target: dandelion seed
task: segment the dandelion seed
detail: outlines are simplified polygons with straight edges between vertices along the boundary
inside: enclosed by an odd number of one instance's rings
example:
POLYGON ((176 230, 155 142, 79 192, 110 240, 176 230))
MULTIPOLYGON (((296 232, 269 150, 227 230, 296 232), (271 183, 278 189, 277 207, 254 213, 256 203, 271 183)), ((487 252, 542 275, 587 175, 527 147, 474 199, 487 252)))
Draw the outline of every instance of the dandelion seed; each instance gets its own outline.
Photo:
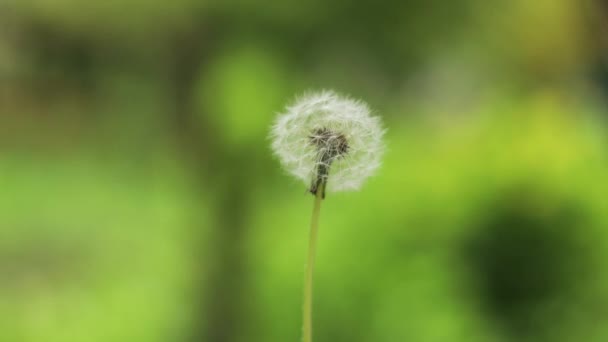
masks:
POLYGON ((328 191, 358 190, 365 180, 374 173, 379 166, 384 147, 382 140, 384 132, 380 119, 371 115, 368 106, 360 101, 338 95, 330 90, 306 95, 299 99, 277 118, 271 133, 273 151, 287 171, 310 186, 309 190, 314 194, 322 183, 328 191))

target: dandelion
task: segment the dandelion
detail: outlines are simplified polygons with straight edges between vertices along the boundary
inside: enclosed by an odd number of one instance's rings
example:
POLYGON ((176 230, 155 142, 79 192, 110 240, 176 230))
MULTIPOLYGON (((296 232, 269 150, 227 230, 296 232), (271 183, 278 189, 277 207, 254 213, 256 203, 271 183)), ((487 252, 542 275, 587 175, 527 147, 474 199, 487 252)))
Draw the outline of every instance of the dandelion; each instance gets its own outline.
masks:
POLYGON ((380 118, 371 115, 368 106, 363 102, 338 95, 330 90, 306 95, 287 108, 286 113, 280 114, 272 128, 272 149, 284 168, 295 177, 305 182, 309 190, 315 197, 311 226, 308 255, 305 278, 303 317, 303 342, 312 342, 312 296, 313 274, 320 207, 321 202, 327 192, 358 190, 366 179, 374 173, 379 166, 384 147, 382 140, 384 133, 380 118))
POLYGON ((330 91, 306 95, 287 108, 286 113, 280 115, 272 129, 271 135, 273 139, 272 148, 286 170, 309 185, 311 193, 315 194, 322 182, 328 192, 336 191, 358 190, 366 179, 379 167, 384 145, 382 139, 384 131, 379 118, 371 115, 368 106, 363 102, 340 96, 330 91))

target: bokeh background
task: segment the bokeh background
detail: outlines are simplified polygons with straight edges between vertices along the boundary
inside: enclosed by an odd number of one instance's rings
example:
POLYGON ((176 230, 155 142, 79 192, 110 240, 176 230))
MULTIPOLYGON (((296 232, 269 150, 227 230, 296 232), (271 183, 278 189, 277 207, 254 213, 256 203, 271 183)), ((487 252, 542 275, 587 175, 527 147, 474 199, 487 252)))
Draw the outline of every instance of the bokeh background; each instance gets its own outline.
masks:
POLYGON ((332 89, 366 100, 386 122, 388 149, 382 169, 360 192, 332 194, 323 203, 315 291, 315 341, 475 342, 528 341, 608 341, 608 106, 608 5, 604 0, 305 1, 134 0, 112 1, 56 0, 1 0, 0 13, 0 342, 165 342, 172 341, 237 342, 299 341, 304 262, 312 200, 304 185, 287 176, 272 157, 267 136, 272 119, 297 95, 312 89, 332 89))

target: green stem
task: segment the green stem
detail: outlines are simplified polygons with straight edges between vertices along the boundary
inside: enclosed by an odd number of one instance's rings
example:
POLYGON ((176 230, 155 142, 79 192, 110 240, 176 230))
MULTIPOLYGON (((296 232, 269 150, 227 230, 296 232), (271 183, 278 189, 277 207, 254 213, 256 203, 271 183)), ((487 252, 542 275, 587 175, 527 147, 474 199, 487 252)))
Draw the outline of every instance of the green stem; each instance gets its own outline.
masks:
POLYGON ((311 222, 308 252, 308 260, 306 265, 304 289, 303 304, 303 342, 312 342, 312 310, 313 288, 313 278, 318 230, 318 226, 321 202, 323 201, 325 184, 321 183, 320 187, 315 194, 315 199, 311 222))

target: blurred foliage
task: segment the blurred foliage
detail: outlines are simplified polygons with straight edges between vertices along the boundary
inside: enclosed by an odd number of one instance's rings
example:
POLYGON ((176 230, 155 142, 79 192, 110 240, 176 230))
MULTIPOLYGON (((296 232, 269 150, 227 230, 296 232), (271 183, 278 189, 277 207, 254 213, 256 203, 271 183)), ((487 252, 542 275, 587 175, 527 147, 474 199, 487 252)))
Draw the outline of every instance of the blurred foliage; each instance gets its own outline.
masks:
POLYGON ((608 252, 608 184, 603 178, 608 170, 608 137, 605 123, 607 84, 595 71, 606 70, 606 47, 600 38, 608 22, 598 3, 570 0, 505 2, 472 0, 445 2, 423 0, 364 2, 143 1, 10 0, 0 3, 0 187, 0 341, 116 341, 296 341, 300 339, 300 302, 311 199, 304 186, 287 177, 269 153, 267 132, 275 114, 296 95, 308 89, 332 88, 366 100, 386 122, 388 150, 382 170, 360 192, 331 194, 323 204, 315 293, 315 336, 317 341, 607 341, 603 304, 608 298, 608 278, 603 271, 608 252))

